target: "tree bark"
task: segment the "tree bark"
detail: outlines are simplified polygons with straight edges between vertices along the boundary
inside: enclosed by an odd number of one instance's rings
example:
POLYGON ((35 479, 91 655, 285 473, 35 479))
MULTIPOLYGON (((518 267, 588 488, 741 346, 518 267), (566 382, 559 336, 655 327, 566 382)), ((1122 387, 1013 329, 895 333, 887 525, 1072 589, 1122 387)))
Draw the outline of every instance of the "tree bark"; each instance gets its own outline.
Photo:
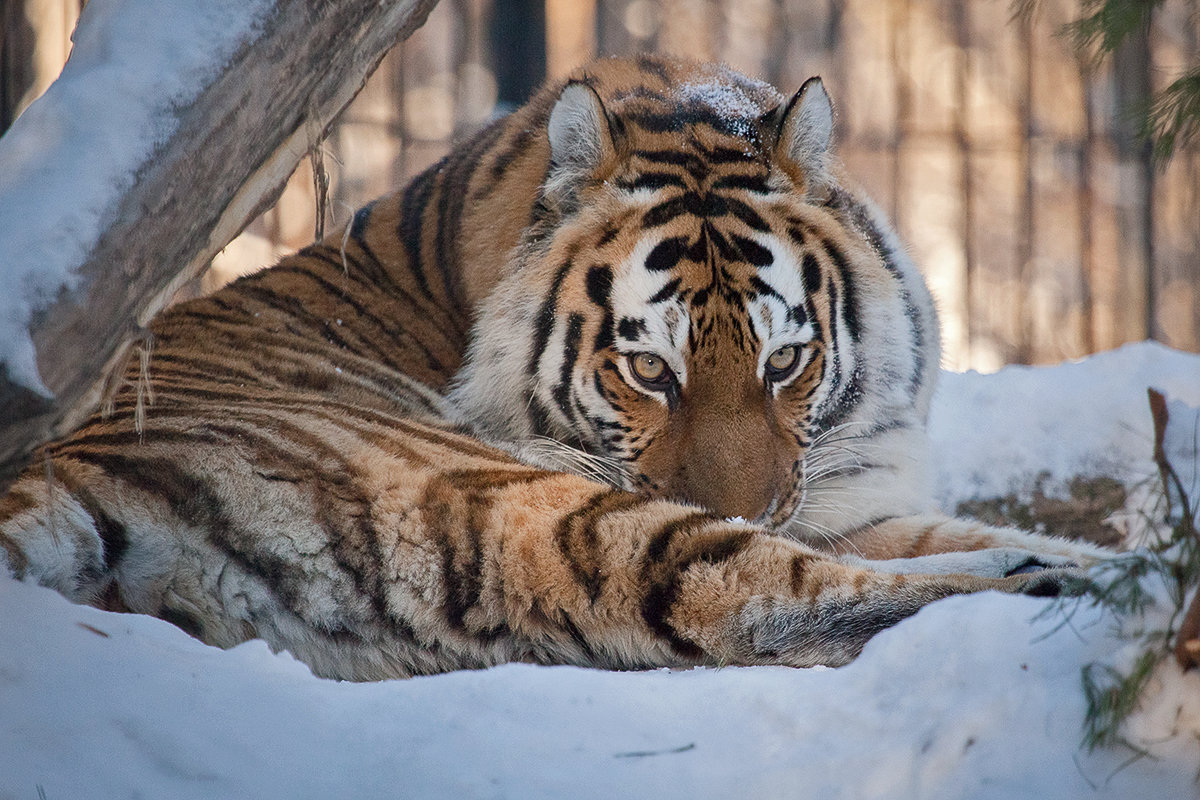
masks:
POLYGON ((81 288, 35 310, 30 328, 41 377, 54 396, 52 401, 8 380, 0 367, 0 489, 39 444, 68 432, 100 406, 108 379, 121 369, 146 326, 185 282, 192 278, 258 214, 273 202, 301 158, 320 143, 335 118, 352 100, 389 48, 421 26, 437 0, 279 0, 261 32, 191 104, 178 110, 178 128, 139 173, 137 182, 121 200, 114 221, 76 271, 81 288))

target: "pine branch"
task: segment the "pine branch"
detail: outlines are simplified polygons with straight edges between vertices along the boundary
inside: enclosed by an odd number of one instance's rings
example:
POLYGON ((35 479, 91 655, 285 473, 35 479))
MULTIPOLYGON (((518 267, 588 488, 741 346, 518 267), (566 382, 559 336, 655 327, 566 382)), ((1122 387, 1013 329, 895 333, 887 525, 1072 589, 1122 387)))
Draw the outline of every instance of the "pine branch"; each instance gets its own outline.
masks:
POLYGON ((1187 147, 1195 143, 1200 143, 1200 67, 1196 67, 1173 82, 1153 99, 1147 114, 1147 127, 1144 134, 1154 142, 1154 156, 1160 160, 1168 160, 1178 147, 1187 147))
MULTIPOLYGON (((1148 394, 1154 426, 1155 444, 1153 457, 1160 473, 1167 502, 1168 517, 1178 517, 1173 538, 1183 545, 1182 555, 1177 566, 1181 573, 1190 574, 1190 582, 1182 575, 1178 583, 1180 592, 1179 601, 1181 606, 1185 600, 1184 593, 1196 580, 1196 574, 1200 569, 1200 532, 1196 527, 1193 501, 1188 497, 1184 484, 1166 454, 1165 443, 1168 415, 1165 397, 1155 389, 1149 389, 1148 394), (1172 505, 1178 505, 1179 509, 1172 509, 1172 505)), ((1200 591, 1197 591, 1185 613, 1176 637, 1174 655, 1178 664, 1185 670, 1200 665, 1200 591)))
POLYGON ((1136 710, 1142 693, 1162 656, 1160 652, 1152 649, 1145 652, 1139 657, 1127 676, 1109 666, 1094 663, 1086 665, 1081 672, 1086 703, 1084 743, 1090 751, 1119 744, 1138 750, 1138 748, 1125 739, 1120 732, 1121 726, 1125 719, 1136 710))
POLYGON ((1060 34, 1068 39, 1076 51, 1081 53, 1093 63, 1097 63, 1104 57, 1116 51, 1127 37, 1149 25, 1154 9, 1161 5, 1164 0, 1084 0, 1083 5, 1085 16, 1066 24, 1060 34))
MULTIPOLYGON (((1146 29, 1151 23, 1154 11, 1163 4, 1163 0, 1081 0, 1082 16, 1062 27, 1060 33, 1089 67, 1095 69, 1131 36, 1146 29)), ((1191 69, 1153 97, 1144 107, 1125 109, 1127 113, 1139 119, 1143 136, 1153 143, 1153 157, 1160 164, 1165 163, 1179 147, 1185 147, 1200 141, 1200 66, 1191 69)), ((1031 19, 1038 11, 1040 0, 1012 0, 1013 19, 1031 19)))

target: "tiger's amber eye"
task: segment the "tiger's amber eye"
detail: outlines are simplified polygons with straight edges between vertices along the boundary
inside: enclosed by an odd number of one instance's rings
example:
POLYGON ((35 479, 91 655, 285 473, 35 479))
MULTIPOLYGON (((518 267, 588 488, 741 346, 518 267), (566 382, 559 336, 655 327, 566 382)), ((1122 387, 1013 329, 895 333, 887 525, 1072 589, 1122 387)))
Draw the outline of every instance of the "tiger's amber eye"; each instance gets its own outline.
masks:
POLYGON ((654 383, 662 380, 667 375, 667 368, 664 360, 650 353, 643 352, 631 356, 629 360, 631 370, 638 379, 650 383, 654 383))
POLYGON ((782 347, 775 351, 767 357, 767 371, 770 378, 777 380, 787 374, 796 364, 796 360, 801 350, 793 344, 788 344, 787 347, 782 347))

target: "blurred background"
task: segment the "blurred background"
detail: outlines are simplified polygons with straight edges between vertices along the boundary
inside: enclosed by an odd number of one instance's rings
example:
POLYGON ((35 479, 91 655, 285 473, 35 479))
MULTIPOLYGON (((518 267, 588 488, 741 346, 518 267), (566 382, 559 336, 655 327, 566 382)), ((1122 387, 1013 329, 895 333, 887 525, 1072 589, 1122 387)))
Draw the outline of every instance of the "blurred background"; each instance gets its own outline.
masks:
MULTIPOLYGON (((1081 13, 1081 0, 1040 0, 1031 16, 1017 17, 1005 0, 443 0, 422 29, 391 53, 321 146, 302 164, 278 203, 253 223, 188 291, 201 293, 313 240, 318 194, 327 191, 324 230, 334 230, 366 201, 394 189, 441 157, 455 141, 520 103, 547 77, 559 77, 593 56, 655 51, 723 61, 790 94, 810 75, 821 74, 837 106, 840 156, 855 177, 891 216, 929 280, 942 312, 948 368, 990 370, 1006 363, 1051 363, 1149 337, 1189 351, 1200 351, 1200 148, 1184 146, 1158 165, 1125 109, 1135 108, 1200 59, 1200 17, 1196 0, 1166 0, 1155 12, 1153 24, 1129 37, 1113 57, 1097 65, 1079 56, 1059 31, 1081 13)), ((67 56, 81 0, 3 0, 0 4, 0 131, 53 80, 67 56)))

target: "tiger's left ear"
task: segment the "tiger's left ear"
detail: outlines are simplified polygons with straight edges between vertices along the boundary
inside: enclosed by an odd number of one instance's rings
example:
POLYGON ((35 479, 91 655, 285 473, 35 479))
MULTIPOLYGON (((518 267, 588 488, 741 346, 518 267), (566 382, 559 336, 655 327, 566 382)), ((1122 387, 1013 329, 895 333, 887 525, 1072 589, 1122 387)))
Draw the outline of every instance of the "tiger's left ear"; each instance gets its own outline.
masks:
POLYGON ((784 108, 780 119, 775 147, 776 160, 791 172, 794 179, 799 179, 809 192, 818 191, 829 184, 831 180, 829 169, 832 155, 834 116, 831 102, 819 76, 807 80, 784 108))
POLYGON ((613 131, 601 100, 596 91, 584 82, 570 81, 563 89, 551 112, 547 128, 550 146, 551 163, 545 189, 548 196, 570 197, 575 190, 615 156, 616 150, 613 131))

